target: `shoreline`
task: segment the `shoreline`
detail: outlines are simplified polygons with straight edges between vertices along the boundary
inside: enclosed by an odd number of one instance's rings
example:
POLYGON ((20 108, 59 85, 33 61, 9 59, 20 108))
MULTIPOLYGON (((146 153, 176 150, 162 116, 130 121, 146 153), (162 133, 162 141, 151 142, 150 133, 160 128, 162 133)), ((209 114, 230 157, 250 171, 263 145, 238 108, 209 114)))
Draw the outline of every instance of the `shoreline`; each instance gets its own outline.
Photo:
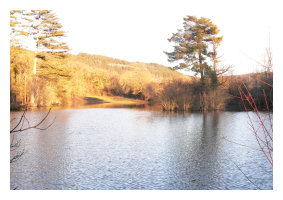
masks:
POLYGON ((147 103, 149 102, 145 101, 136 99, 132 99, 124 97, 116 96, 86 96, 84 97, 76 97, 72 99, 71 103, 64 105, 39 106, 32 106, 17 104, 10 104, 10 112, 21 111, 25 110, 26 106, 28 111, 47 110, 51 108, 54 110, 76 108, 107 108, 111 107, 116 108, 121 107, 143 107, 149 104, 147 103))

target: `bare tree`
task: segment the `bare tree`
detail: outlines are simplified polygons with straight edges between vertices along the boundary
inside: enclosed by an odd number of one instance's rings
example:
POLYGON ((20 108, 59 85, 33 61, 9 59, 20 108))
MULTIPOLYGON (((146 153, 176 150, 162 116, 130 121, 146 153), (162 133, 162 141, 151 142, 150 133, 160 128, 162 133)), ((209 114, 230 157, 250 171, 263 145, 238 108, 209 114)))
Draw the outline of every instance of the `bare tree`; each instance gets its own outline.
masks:
MULTIPOLYGON (((262 152, 267 161, 273 169, 273 117, 272 112, 273 108, 272 107, 273 103, 272 99, 268 101, 265 88, 262 89, 265 105, 265 113, 263 114, 259 111, 259 106, 256 101, 256 99, 250 90, 245 82, 244 82, 240 76, 237 85, 239 96, 233 96, 241 100, 245 111, 248 117, 248 121, 251 129, 251 134, 253 134, 256 141, 258 145, 258 148, 253 147, 232 141, 225 138, 224 139, 230 142, 246 147, 250 148, 250 149, 262 152)), ((259 64, 265 69, 266 78, 273 79, 273 69, 272 52, 269 46, 266 50, 266 54, 267 62, 266 59, 263 63, 256 61, 259 64)), ((250 182, 255 185, 258 190, 260 187, 250 180, 248 176, 244 172, 233 160, 229 158, 234 164, 248 180, 250 182)), ((268 83, 260 79, 254 78, 258 81, 264 84, 265 86, 273 88, 273 84, 268 83)), ((270 173, 265 170, 268 174, 270 173)))
MULTIPOLYGON (((16 162, 24 153, 26 151, 22 150, 19 150, 19 148, 21 144, 21 139, 15 139, 15 135, 18 133, 26 131, 30 129, 46 130, 47 129, 54 123, 55 119, 55 117, 53 120, 48 126, 44 127, 42 125, 49 115, 51 110, 51 108, 50 108, 46 115, 42 118, 43 119, 34 125, 31 125, 29 121, 26 116, 26 113, 27 109, 25 109, 18 122, 10 131, 10 150, 11 152, 16 151, 18 152, 13 155, 13 157, 11 153, 10 162, 11 163, 16 162), (23 127, 26 122, 28 126, 23 127)), ((14 117, 10 122, 14 121, 15 119, 14 117)))

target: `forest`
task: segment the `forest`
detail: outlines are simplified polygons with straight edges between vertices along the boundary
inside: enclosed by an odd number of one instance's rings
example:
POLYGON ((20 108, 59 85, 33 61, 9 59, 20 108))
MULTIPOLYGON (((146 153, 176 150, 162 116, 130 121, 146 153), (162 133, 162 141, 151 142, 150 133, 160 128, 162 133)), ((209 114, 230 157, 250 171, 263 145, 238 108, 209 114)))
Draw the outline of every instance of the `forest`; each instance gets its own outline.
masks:
POLYGON ((24 11, 14 10, 10 12, 11 18, 10 23, 11 27, 10 52, 10 104, 12 110, 41 107, 68 106, 74 105, 81 99, 88 97, 116 96, 141 100, 146 104, 159 106, 162 111, 201 111, 224 110, 244 110, 243 101, 247 100, 240 97, 241 91, 251 95, 256 103, 259 110, 273 109, 273 76, 271 59, 271 53, 267 50, 268 61, 262 65, 262 72, 242 75, 225 75, 231 70, 231 66, 222 64, 217 51, 223 37, 218 35, 219 31, 216 25, 212 23, 210 19, 188 16, 184 18, 184 29, 172 34, 168 42, 174 42, 174 52, 165 52, 170 62, 177 63, 176 67, 172 68, 154 63, 130 62, 104 56, 82 53, 75 55, 69 53, 69 48, 67 44, 59 40, 66 36, 59 21, 54 12, 47 10, 40 10, 24 11), (32 37, 35 42, 35 51, 29 50, 22 44, 19 38, 32 37), (190 76, 180 73, 181 68, 194 72, 196 76, 190 76))

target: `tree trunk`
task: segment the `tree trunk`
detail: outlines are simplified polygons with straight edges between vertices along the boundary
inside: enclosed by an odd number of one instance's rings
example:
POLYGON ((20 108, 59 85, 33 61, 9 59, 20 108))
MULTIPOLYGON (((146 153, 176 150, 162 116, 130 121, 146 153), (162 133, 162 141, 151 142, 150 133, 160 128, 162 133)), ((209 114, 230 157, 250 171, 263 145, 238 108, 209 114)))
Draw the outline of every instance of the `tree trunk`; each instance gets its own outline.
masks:
POLYGON ((25 106, 26 104, 27 95, 26 88, 26 73, 24 76, 24 82, 25 80, 24 87, 24 101, 23 102, 25 106))
POLYGON ((214 108, 212 109, 217 110, 217 100, 218 92, 217 88, 213 90, 214 96, 213 100, 214 104, 213 106, 214 108))
POLYGON ((30 103, 32 107, 35 106, 36 106, 35 100, 36 98, 36 76, 37 60, 37 52, 36 50, 36 55, 34 60, 33 75, 32 79, 31 94, 30 103))
POLYGON ((204 78, 204 69, 202 65, 201 54, 201 52, 199 52, 199 63, 201 72, 201 76, 200 83, 201 81, 200 94, 200 110, 202 113, 205 109, 204 93, 204 85, 205 87, 204 78))
MULTIPOLYGON (((40 29, 39 28, 36 36, 36 45, 35 56, 33 69, 32 86, 31 91, 31 95, 30 102, 31 106, 36 106, 36 86, 37 82, 36 78, 37 68, 37 59, 38 59, 37 57, 39 45, 39 40, 38 38, 40 33, 40 29)), ((38 22, 40 26, 41 22, 40 18, 39 17, 38 22)), ((38 27, 40 27, 39 25, 38 27)))
POLYGON ((36 77, 34 74, 32 80, 31 93, 30 104, 32 107, 36 106, 36 77))

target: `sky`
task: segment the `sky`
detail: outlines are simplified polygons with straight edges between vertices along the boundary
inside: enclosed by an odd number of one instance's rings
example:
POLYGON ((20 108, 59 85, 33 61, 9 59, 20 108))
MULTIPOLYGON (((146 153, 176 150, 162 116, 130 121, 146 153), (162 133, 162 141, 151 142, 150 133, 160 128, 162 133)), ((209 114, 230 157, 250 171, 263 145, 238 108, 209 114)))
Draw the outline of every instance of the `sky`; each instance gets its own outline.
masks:
POLYGON ((236 1, 225 1, 221 0, 205 1, 180 0, 168 1, 161 1, 147 0, 139 1, 121 0, 87 1, 81 0, 80 3, 71 1, 67 3, 64 1, 60 3, 51 3, 46 6, 30 4, 29 6, 22 2, 24 9, 50 9, 55 11, 67 34, 66 40, 72 50, 71 53, 75 54, 83 52, 91 54, 102 55, 135 62, 159 63, 168 66, 175 66, 175 64, 167 62, 167 57, 163 51, 173 51, 173 44, 168 41, 172 34, 182 27, 183 23, 183 18, 187 15, 210 18, 214 24, 216 24, 220 30, 220 34, 225 37, 218 51, 221 56, 221 65, 234 65, 233 74, 239 74, 259 71, 261 68, 257 62, 263 62, 266 49, 269 45, 269 40, 274 57, 274 65, 278 62, 279 57, 274 56, 279 55, 280 47, 277 40, 282 40, 278 30, 278 26, 281 22, 279 1, 259 1, 244 1, 240 0, 236 1))
MULTIPOLYGON (((274 55, 279 53, 280 48, 277 42, 281 36, 277 32, 278 25, 281 24, 279 14, 279 5, 274 1, 192 1, 188 0, 184 1, 147 1, 143 1, 95 1, 84 6, 83 8, 72 6, 72 9, 61 8, 61 7, 53 9, 57 14, 68 36, 67 40, 74 54, 82 52, 107 56, 132 61, 159 63, 168 66, 174 66, 174 64, 168 62, 164 51, 172 51, 174 45, 167 40, 183 25, 183 18, 187 15, 210 18, 214 24, 216 24, 220 30, 220 35, 224 35, 224 39, 219 49, 223 65, 234 65, 234 73, 239 74, 243 73, 254 72, 261 69, 256 62, 263 62, 266 49, 269 45, 269 34, 270 36, 270 45, 274 55)), ((278 58, 274 57, 274 61, 278 58)))

